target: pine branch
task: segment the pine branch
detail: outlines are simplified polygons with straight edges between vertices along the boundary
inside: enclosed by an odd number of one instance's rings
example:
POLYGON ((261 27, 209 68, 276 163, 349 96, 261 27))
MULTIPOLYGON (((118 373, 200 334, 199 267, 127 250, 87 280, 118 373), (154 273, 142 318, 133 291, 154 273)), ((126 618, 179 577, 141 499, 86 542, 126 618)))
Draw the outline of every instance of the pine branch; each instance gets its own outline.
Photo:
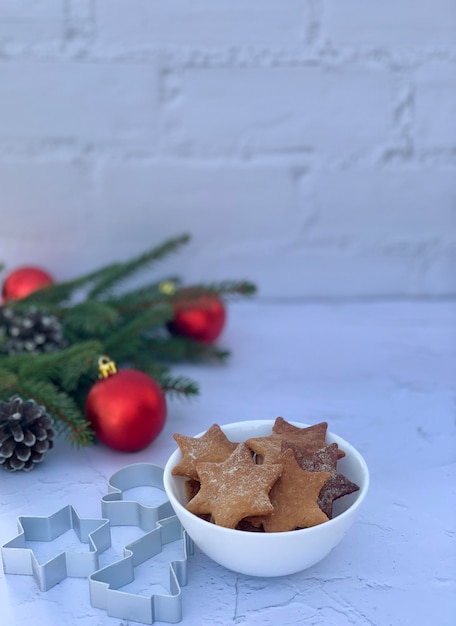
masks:
POLYGON ((0 391, 3 396, 8 397, 15 393, 24 398, 34 398, 36 402, 43 405, 55 421, 56 432, 63 433, 79 446, 88 445, 92 442, 94 436, 89 423, 85 419, 82 406, 78 406, 76 399, 76 391, 82 377, 95 370, 97 359, 100 353, 100 342, 92 341, 82 343, 56 353, 35 355, 19 355, 2 359, 3 366, 0 370, 0 391))
POLYGON ((0 397, 6 398, 14 393, 17 383, 17 374, 10 370, 5 367, 0 367, 0 397))
POLYGON ((175 377, 169 374, 169 369, 167 366, 160 364, 153 360, 148 350, 134 356, 134 365, 144 372, 153 377, 159 384, 165 393, 169 395, 178 395, 182 396, 197 395, 199 392, 199 387, 194 381, 186 377, 175 377))
POLYGON ((128 278, 139 270, 173 252, 179 247, 189 241, 189 235, 182 235, 182 236, 170 239, 124 264, 116 263, 106 268, 104 273, 89 293, 88 298, 99 298, 113 287, 128 278))
POLYGON ((167 302, 170 298, 164 294, 161 288, 163 283, 166 282, 172 283, 175 289, 179 289, 181 284, 177 277, 170 277, 159 282, 152 283, 146 286, 106 300, 107 303, 114 307, 123 314, 133 314, 162 302, 167 302))
POLYGON ((164 376, 159 379, 159 383, 166 395, 176 395, 180 397, 184 396, 199 395, 199 390, 198 385, 193 381, 185 377, 180 377, 164 376))
POLYGON ((59 351, 47 354, 43 354, 29 355, 27 359, 24 359, 18 370, 19 379, 26 379, 31 378, 36 379, 40 378, 47 379, 58 385, 66 392, 70 392, 77 388, 80 378, 85 374, 91 372, 96 373, 97 362, 102 350, 100 342, 95 340, 84 341, 59 351))
POLYGON ((56 363, 55 373, 52 376, 52 380, 60 386, 65 391, 70 393, 76 390, 80 384, 81 378, 88 375, 92 379, 96 379, 98 368, 98 360, 102 353, 102 347, 100 341, 91 340, 79 343, 59 353, 60 358, 56 363))
POLYGON ((146 373, 158 381, 160 379, 167 376, 169 373, 169 367, 163 363, 159 363, 147 350, 141 350, 124 363, 146 373))
POLYGON ((250 296, 255 294, 257 290, 256 286, 254 283, 246 281, 221 281, 223 282, 213 283, 208 285, 207 290, 222 296, 227 297, 240 295, 241 296, 250 296))
POLYGON ((215 345, 198 342, 191 339, 182 337, 155 336, 144 338, 144 347, 146 351, 151 353, 156 360, 168 362, 180 362, 184 361, 193 362, 200 362, 212 359, 220 361, 226 360, 230 353, 226 350, 219 349, 215 345))
POLYGON ((186 233, 182 236, 170 239, 126 263, 112 263, 75 279, 46 286, 30 294, 21 301, 20 306, 32 304, 39 305, 49 305, 68 302, 75 291, 91 283, 96 283, 87 296, 92 299, 98 298, 116 284, 129 277, 153 261, 157 261, 166 255, 174 251, 180 246, 188 242, 190 238, 186 233))
POLYGON ((86 446, 93 442, 94 434, 89 423, 82 412, 71 397, 57 388, 54 384, 42 380, 38 380, 30 378, 26 380, 22 379, 18 382, 14 391, 24 398, 33 398, 39 404, 45 406, 48 413, 54 418, 55 422, 56 431, 67 435, 72 443, 74 443, 78 446, 86 446))
POLYGON ((10 372, 18 373, 22 366, 30 361, 30 355, 26 353, 20 353, 22 354, 10 355, 0 355, 0 369, 3 370, 4 369, 10 372))
POLYGON ((176 292, 175 299, 188 299, 193 297, 197 298, 202 295, 212 293, 223 297, 244 296, 250 296, 256 293, 256 288, 255 284, 247 281, 228 281, 223 281, 206 284, 194 285, 192 287, 188 287, 176 292))
POLYGON ((56 421, 56 428, 78 445, 86 445, 92 442, 94 434, 84 415, 84 407, 88 392, 97 378, 97 364, 99 356, 106 354, 121 366, 130 363, 136 368, 147 373, 157 380, 167 394, 188 397, 198 393, 198 385, 188 378, 171 376, 168 364, 178 362, 224 361, 229 355, 228 351, 181 336, 169 335, 168 324, 172 321, 176 307, 211 293, 226 298, 255 294, 255 285, 246 281, 224 281, 205 285, 201 284, 183 288, 178 277, 168 279, 175 289, 167 293, 163 288, 164 280, 126 291, 116 289, 120 284, 135 273, 172 252, 189 240, 188 235, 182 235, 153 248, 127 262, 110 264, 70 281, 54 284, 41 289, 20 300, 8 302, 8 307, 22 308, 25 315, 32 305, 55 317, 61 322, 69 347, 53 353, 0 355, 0 394, 10 397, 15 393, 25 397, 32 397, 46 408, 56 421))
POLYGON ((12 302, 11 305, 20 307, 32 305, 49 307, 56 306, 63 303, 67 303, 76 290, 81 288, 94 280, 105 270, 103 268, 98 270, 91 272, 73 280, 65 281, 46 286, 35 291, 18 301, 12 302))
POLYGON ((109 334, 114 326, 119 323, 120 319, 119 312, 112 306, 106 303, 90 300, 75 305, 64 310, 64 314, 62 320, 65 330, 67 336, 74 336, 75 338, 99 336, 109 334))
POLYGON ((41 378, 45 380, 51 380, 55 377, 58 377, 61 352, 54 352, 56 353, 30 355, 20 363, 16 369, 19 381, 24 380, 41 378))
POLYGON ((144 333, 163 326, 171 320, 173 316, 172 308, 168 305, 163 304, 150 310, 144 312, 136 316, 128 323, 124 325, 114 332, 103 342, 104 352, 119 361, 130 358, 135 352, 140 350, 143 344, 144 338, 144 333))

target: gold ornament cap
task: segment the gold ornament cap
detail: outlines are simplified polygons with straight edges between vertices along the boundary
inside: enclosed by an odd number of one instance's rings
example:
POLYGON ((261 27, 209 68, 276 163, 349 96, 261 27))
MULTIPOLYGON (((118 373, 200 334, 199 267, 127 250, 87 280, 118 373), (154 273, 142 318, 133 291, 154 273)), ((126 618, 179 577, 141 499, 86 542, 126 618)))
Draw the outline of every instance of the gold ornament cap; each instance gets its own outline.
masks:
POLYGON ((159 285, 159 291, 165 295, 174 295, 176 291, 176 287, 174 283, 171 281, 162 281, 159 285))
POLYGON ((99 379, 106 379, 112 375, 117 373, 117 368, 115 362, 111 360, 108 356, 102 356, 98 359, 99 379))

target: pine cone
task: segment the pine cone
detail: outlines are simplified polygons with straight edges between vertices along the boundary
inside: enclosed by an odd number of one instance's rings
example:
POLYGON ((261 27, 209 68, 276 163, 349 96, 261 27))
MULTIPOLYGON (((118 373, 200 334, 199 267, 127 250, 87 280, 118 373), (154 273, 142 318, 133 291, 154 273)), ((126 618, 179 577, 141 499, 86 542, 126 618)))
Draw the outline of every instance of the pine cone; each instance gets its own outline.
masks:
POLYGON ((60 322, 57 318, 32 306, 26 311, 17 310, 3 305, 0 309, 0 354, 11 355, 25 353, 33 354, 54 352, 63 348, 67 345, 60 322))
POLYGON ((41 462, 46 452, 53 447, 53 439, 54 435, 52 418, 47 414, 45 408, 38 405, 32 398, 24 402, 16 395, 11 397, 9 401, 0 401, 0 464, 6 471, 15 471, 20 470, 29 471, 33 469, 36 463, 41 462))

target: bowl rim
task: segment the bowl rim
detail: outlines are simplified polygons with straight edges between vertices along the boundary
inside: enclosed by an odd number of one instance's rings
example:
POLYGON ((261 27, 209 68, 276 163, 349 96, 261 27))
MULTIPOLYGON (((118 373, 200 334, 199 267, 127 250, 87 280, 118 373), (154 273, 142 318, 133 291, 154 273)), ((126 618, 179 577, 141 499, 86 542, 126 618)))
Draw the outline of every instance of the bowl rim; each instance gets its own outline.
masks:
MULTIPOLYGON (((343 512, 323 523, 311 527, 286 531, 266 533, 242 531, 213 524, 190 512, 175 496, 171 487, 171 479, 186 479, 182 476, 173 476, 171 472, 172 468, 177 463, 179 454, 182 454, 178 446, 168 458, 164 468, 163 478, 164 488, 172 506, 177 515, 176 506, 184 515, 193 516, 191 518, 207 524, 221 532, 230 534, 235 533, 238 537, 240 532, 251 537, 253 541, 264 541, 268 539, 253 539, 253 537, 263 537, 297 535, 318 533, 322 527, 328 529, 335 524, 339 524, 346 517, 353 514, 354 510, 359 509, 367 494, 370 483, 370 475, 366 461, 359 451, 350 443, 330 430, 326 433, 337 441, 335 441, 347 454, 347 450, 356 458, 359 463, 365 480, 356 494, 356 500, 343 512)), ((233 422, 219 425, 223 432, 225 428, 244 425, 248 428, 249 424, 266 426, 275 424, 275 419, 264 419, 260 420, 249 420, 233 422)), ((313 425, 308 423, 286 420, 291 424, 298 427, 307 427, 313 425)), ((193 438, 198 438, 205 434, 207 429, 193 436, 193 438)))

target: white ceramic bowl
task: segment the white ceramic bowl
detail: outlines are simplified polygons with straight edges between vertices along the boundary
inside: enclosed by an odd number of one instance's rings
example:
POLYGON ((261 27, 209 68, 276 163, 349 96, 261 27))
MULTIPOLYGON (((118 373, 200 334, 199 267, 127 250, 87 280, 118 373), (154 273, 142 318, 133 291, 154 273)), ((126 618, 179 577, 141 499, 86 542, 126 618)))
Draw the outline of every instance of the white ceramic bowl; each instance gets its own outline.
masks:
MULTIPOLYGON (((173 508, 182 525, 198 547, 214 561, 233 571, 247 575, 265 577, 288 575, 308 568, 320 561, 339 543, 353 522, 366 495, 369 483, 369 474, 367 466, 363 458, 357 450, 347 442, 332 433, 327 433, 327 443, 337 443, 347 455, 338 462, 338 471, 360 486, 360 490, 335 501, 333 509, 334 517, 325 523, 309 528, 284 532, 269 533, 251 532, 224 528, 201 519, 187 510, 184 486, 186 478, 172 475, 172 468, 181 460, 182 455, 179 449, 174 452, 167 461, 164 471, 164 487, 173 508)), ((271 433, 274 420, 259 420, 234 423, 220 426, 230 440, 236 442, 244 441, 250 437, 261 437, 271 433)), ((309 425, 293 422, 295 426, 304 427, 309 425)))

